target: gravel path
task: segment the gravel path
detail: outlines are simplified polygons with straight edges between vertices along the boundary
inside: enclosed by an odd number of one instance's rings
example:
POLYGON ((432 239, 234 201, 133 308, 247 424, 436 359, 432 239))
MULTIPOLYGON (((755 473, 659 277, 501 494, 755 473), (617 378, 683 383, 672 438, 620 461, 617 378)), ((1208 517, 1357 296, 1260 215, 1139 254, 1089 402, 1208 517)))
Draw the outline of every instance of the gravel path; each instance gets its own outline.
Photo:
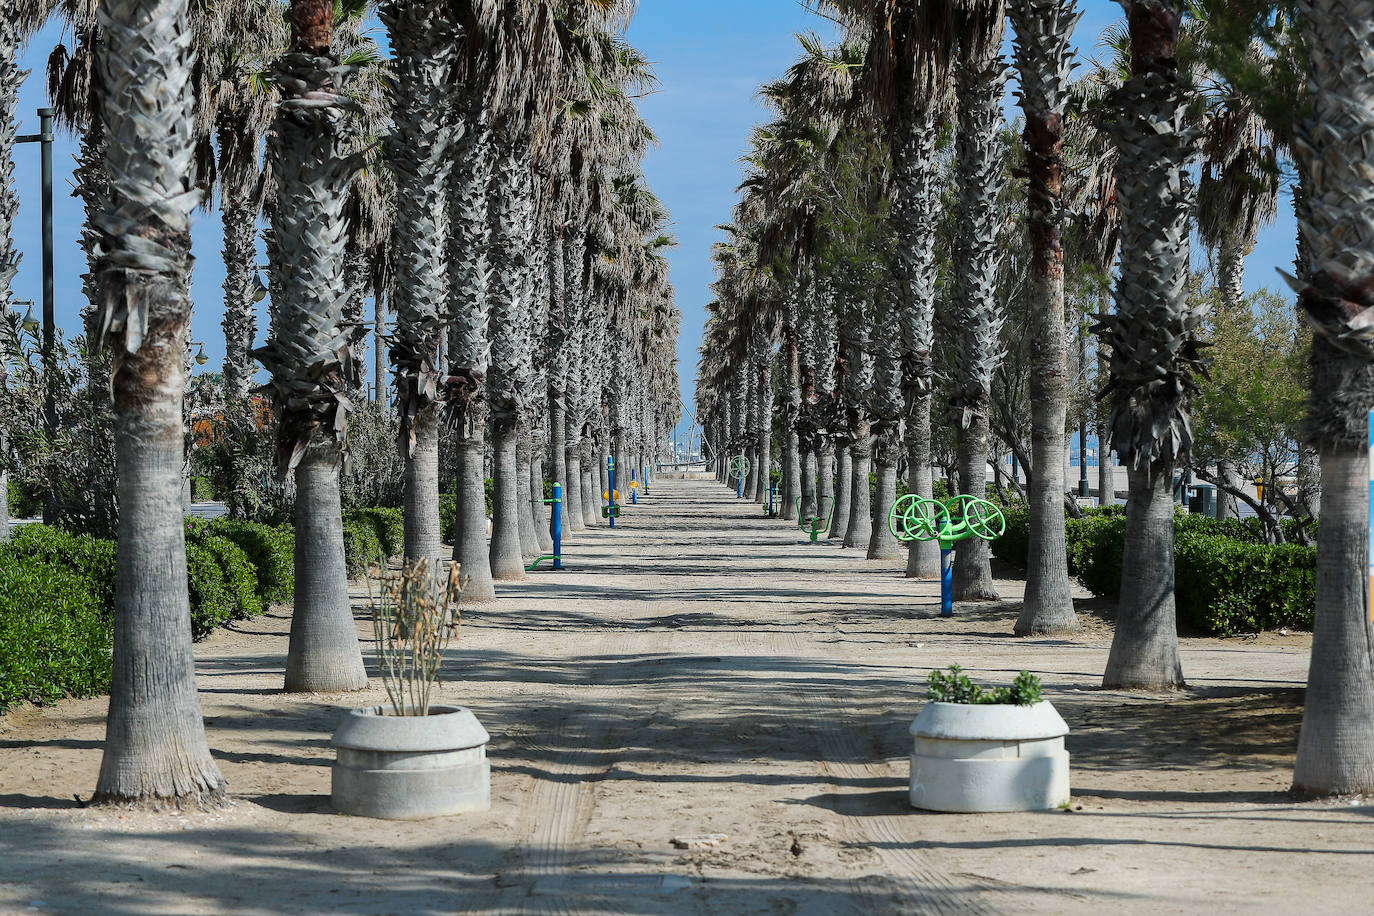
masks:
MULTIPOLYGON (((938 618, 937 584, 902 579, 898 562, 876 562, 829 544, 814 544, 712 481, 663 481, 615 529, 579 534, 566 545, 568 569, 505 586, 494 605, 470 608, 438 699, 471 707, 492 734, 493 806, 488 814, 405 823, 341 817, 328 808, 329 736, 343 709, 381 699, 380 687, 349 696, 285 696, 278 692, 290 612, 285 607, 216 635, 197 648, 209 739, 237 801, 225 811, 175 816, 78 808, 72 796, 89 797, 99 765, 105 701, 74 701, 0 716, 0 913, 769 913, 893 913, 1319 911, 1347 908, 1374 866, 1374 806, 1350 803, 1294 804, 1286 796, 1307 662, 1307 637, 1268 635, 1252 640, 1184 640, 1183 657, 1190 690, 1171 697, 1099 690, 1111 629, 1085 598, 1085 635, 1064 641, 1011 638, 1022 582, 999 577, 1002 603, 959 607, 953 621, 938 618), (923 702, 925 674, 955 661, 985 683, 1032 669, 1072 727, 1074 805, 1070 811, 954 817, 913 811, 905 802, 907 726, 923 702), (673 838, 723 833, 714 847, 678 849, 673 838)), ((359 588, 359 634, 370 635, 359 588)))

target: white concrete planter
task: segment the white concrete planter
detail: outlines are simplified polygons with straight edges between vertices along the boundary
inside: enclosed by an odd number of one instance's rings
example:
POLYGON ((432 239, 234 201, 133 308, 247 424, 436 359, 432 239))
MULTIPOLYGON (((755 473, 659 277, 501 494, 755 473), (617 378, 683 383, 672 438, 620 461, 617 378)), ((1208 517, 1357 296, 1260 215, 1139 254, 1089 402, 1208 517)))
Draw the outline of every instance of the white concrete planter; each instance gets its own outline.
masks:
POLYGON ((392 715, 390 705, 351 710, 332 736, 337 755, 332 771, 331 802, 337 810, 348 814, 387 819, 414 819, 485 810, 490 806, 490 768, 484 751, 490 736, 470 711, 462 707, 430 706, 430 715, 405 717, 392 715))
POLYGON ((1070 801, 1069 756, 1063 745, 1069 728, 1048 700, 1029 706, 928 703, 908 729, 914 738, 910 780, 910 802, 913 807, 944 812, 998 812, 1052 809, 1070 801))

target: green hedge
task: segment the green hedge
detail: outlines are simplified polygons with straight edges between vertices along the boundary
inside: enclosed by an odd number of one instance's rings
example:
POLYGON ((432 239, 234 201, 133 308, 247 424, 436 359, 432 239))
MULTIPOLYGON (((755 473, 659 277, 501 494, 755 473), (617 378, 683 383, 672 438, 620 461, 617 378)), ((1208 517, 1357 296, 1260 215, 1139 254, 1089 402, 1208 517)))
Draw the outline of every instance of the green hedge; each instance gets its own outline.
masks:
MULTIPOLYGON (((1261 542, 1259 530, 1248 520, 1219 520, 1179 513, 1175 519, 1175 592, 1179 626, 1200 632, 1225 636, 1283 627, 1311 629, 1315 599, 1316 547, 1293 544, 1268 545, 1261 542)), ((1065 528, 1069 571, 1095 594, 1115 595, 1120 588, 1125 524, 1124 509, 1118 506, 1088 512, 1084 519, 1066 519, 1065 528)), ((1028 554, 1029 512, 1023 508, 1006 510, 1007 531, 991 545, 995 556, 1024 569, 1028 554)))
POLYGON ((401 510, 392 508, 368 508, 348 511, 344 513, 345 524, 352 522, 371 525, 383 556, 387 558, 396 556, 404 551, 404 517, 401 510))
POLYGON ((210 522, 208 529, 210 533, 233 542, 245 553, 256 572, 258 597, 265 606, 289 600, 294 592, 294 531, 289 527, 275 527, 253 522, 220 517, 210 522))
POLYGON ((115 542, 84 535, 75 535, 58 528, 39 524, 29 524, 16 529, 9 542, 0 547, 0 557, 19 560, 32 559, 61 567, 81 579, 85 590, 108 616, 113 613, 115 580, 115 542))
POLYGON ((112 616, 89 589, 90 580, 60 564, 31 556, 23 557, 8 555, 0 562, 0 712, 19 702, 51 702, 68 696, 85 697, 108 692, 111 674, 112 616))

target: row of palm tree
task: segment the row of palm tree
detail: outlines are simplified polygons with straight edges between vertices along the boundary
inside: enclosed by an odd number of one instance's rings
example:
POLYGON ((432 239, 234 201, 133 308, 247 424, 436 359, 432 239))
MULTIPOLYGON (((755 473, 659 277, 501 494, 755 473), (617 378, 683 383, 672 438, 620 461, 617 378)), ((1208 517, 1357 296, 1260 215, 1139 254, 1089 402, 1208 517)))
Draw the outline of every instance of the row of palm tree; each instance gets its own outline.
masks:
MULTIPOLYGON (((894 552, 884 521, 896 495, 897 442, 903 445, 909 492, 930 496, 932 450, 953 442, 959 491, 981 497, 994 432, 1028 472, 1031 527, 1025 601, 1014 629, 1018 636, 1077 632, 1066 557, 1064 454, 1072 375, 1068 341, 1080 319, 1066 308, 1066 278, 1114 277, 1111 302, 1091 303, 1104 389, 1100 433, 1129 471, 1126 543, 1115 634, 1103 681, 1106 687, 1166 689, 1183 687, 1174 608, 1173 490, 1176 471, 1189 466, 1192 397, 1206 368, 1201 316, 1187 298, 1193 230, 1212 254, 1223 297, 1241 296, 1245 255, 1276 208, 1281 155, 1289 148, 1298 167, 1300 304, 1315 334, 1310 449, 1322 453, 1322 516, 1312 677, 1295 786, 1311 793, 1363 791, 1374 784, 1371 623, 1357 579, 1364 571, 1368 497, 1353 449, 1367 445, 1370 352, 1362 325, 1371 267, 1370 178, 1357 176, 1356 144, 1370 141, 1369 107, 1347 102, 1370 97, 1374 73, 1331 64, 1374 25, 1340 3, 1276 12, 1255 4, 1135 2, 1105 41, 1108 54, 1074 81, 1070 40, 1079 16, 1072 0, 833 0, 825 4, 845 28, 835 47, 805 35, 799 63, 762 93, 776 119, 756 131, 739 202, 716 254, 717 275, 699 367, 697 403, 717 455, 750 457, 747 496, 767 500, 772 436, 779 429, 783 516, 832 516, 831 535, 880 559, 894 552), (1007 350, 1027 346, 1028 416, 995 415, 992 393, 1008 383, 1007 350), (1003 16, 1012 25, 1023 142, 1015 143, 1001 113, 1003 16), (1307 99, 1279 106, 1266 97, 1286 66, 1306 66, 1307 99), (1270 44, 1234 40, 1242 18, 1270 44), (1027 305, 1013 332, 1004 326, 1011 301, 1027 305), (1340 17, 1360 25, 1333 39, 1340 17)), ((995 598, 985 543, 963 542, 954 559, 956 598, 995 598)), ((935 574, 931 544, 910 547, 908 576, 935 574)), ((1236 471, 1223 460, 1215 473, 1225 483, 1236 471)))
MULTIPOLYGON (((675 349, 679 319, 664 257, 668 214, 646 186, 639 165, 654 137, 637 113, 635 98, 654 84, 647 62, 622 37, 634 4, 594 0, 388 0, 377 10, 389 33, 390 61, 367 36, 369 5, 331 0, 241 0, 212 4, 183 0, 28 0, 0 17, 0 140, 12 141, 17 47, 54 14, 63 16, 69 39, 49 63, 50 84, 67 124, 83 137, 77 189, 87 206, 89 333, 109 348, 119 470, 116 629, 108 740, 96 797, 104 802, 212 805, 224 797, 224 783, 209 754, 196 698, 185 581, 182 504, 191 212, 217 190, 225 226, 226 401, 231 422, 252 423, 254 358, 266 369, 276 425, 275 467, 295 488, 296 590, 284 684, 293 691, 332 692, 361 688, 367 681, 348 598, 341 523, 340 469, 348 454, 348 415, 362 396, 358 360, 367 294, 375 298, 377 343, 390 346, 399 450, 405 464, 405 558, 440 558, 438 453, 446 439, 457 454, 459 531, 452 557, 463 564, 468 601, 494 598, 493 581, 523 578, 527 560, 551 549, 544 469, 563 486, 562 523, 573 531, 600 524, 607 457, 641 474, 678 415, 675 349), (496 494, 490 544, 485 529, 483 469, 489 427, 496 494), (254 350, 256 305, 267 295, 271 322, 267 344, 254 350), (267 258, 264 284, 256 259, 261 221, 267 258), (395 319, 383 337, 384 301, 395 319)), ((7 145, 0 147, 1 285, 8 302, 12 206, 7 145)), ((255 484, 245 465, 228 500, 234 514, 251 514, 255 484)))

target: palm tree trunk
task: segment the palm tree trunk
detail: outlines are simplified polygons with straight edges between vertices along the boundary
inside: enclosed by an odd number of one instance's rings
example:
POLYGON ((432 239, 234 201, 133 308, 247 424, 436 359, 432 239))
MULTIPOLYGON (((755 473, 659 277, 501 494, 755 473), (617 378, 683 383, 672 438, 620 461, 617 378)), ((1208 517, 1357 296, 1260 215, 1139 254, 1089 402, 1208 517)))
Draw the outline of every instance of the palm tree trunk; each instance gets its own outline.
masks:
POLYGON ((772 423, 771 361, 766 350, 759 362, 758 385, 759 392, 758 427, 757 439, 758 443, 758 487, 755 500, 761 505, 767 505, 769 488, 771 483, 772 423))
POLYGON ((818 450, 808 445, 803 452, 803 456, 799 487, 800 499, 800 513, 795 512, 791 517, 803 519, 816 517, 818 512, 818 490, 819 458, 818 450))
POLYGON ((349 598, 343 538, 340 524, 341 508, 338 482, 340 455, 336 446, 311 447, 295 471, 295 605, 311 612, 293 614, 289 642, 285 684, 286 692, 338 693, 368 686, 349 598))
POLYGON ((459 408, 455 423, 458 432, 456 444, 458 483, 457 503, 458 529, 454 545, 453 560, 460 564, 465 583, 461 595, 464 603, 484 603, 495 599, 492 569, 488 547, 484 468, 485 448, 485 423, 478 405, 459 408))
POLYGON ((1227 234, 1218 251, 1217 269, 1218 285, 1225 300, 1231 303, 1241 303, 1244 298, 1244 261, 1247 251, 1246 241, 1238 228, 1232 228, 1227 234))
POLYGON ((826 473, 825 454, 822 455, 820 477, 820 497, 823 501, 825 489, 828 483, 834 492, 834 506, 828 538, 838 538, 843 540, 848 529, 852 488, 852 462, 851 446, 837 443, 834 448, 834 458, 831 464, 831 474, 826 473))
POLYGON ((516 484, 519 489, 517 497, 519 505, 519 535, 522 553, 527 563, 540 555, 539 541, 530 497, 531 461, 531 438, 528 423, 523 421, 517 426, 516 465, 516 484))
POLYGON ((1367 450, 1344 443, 1325 447, 1321 455, 1323 512, 1318 532, 1317 598, 1310 666, 1293 783, 1294 791, 1306 795, 1353 795, 1374 792, 1374 623, 1368 612, 1369 463, 1367 450))
POLYGON ((1130 489, 1122 564, 1122 581, 1114 637, 1102 686, 1109 688, 1169 689, 1184 686, 1178 647, 1174 587, 1173 502, 1171 488, 1173 467, 1163 463, 1152 470, 1129 469, 1130 489))
POLYGON ((531 514, 535 523, 537 541, 540 555, 551 555, 553 550, 551 505, 545 505, 544 484, 545 478, 542 446, 532 449, 530 463, 530 486, 531 514))
MULTIPOLYGON (((933 499, 933 484, 931 450, 931 402, 929 397, 916 398, 908 413, 905 444, 908 450, 908 491, 921 498, 933 499)), ((934 579, 940 577, 940 549, 934 541, 911 541, 908 546, 908 560, 905 575, 909 578, 934 579)))
POLYGON ((579 450, 575 447, 565 452, 565 477, 562 497, 563 501, 565 531, 585 531, 585 516, 583 504, 582 487, 583 478, 579 450))
POLYGON ((878 436, 874 454, 874 467, 876 479, 876 499, 872 508, 870 531, 867 554, 867 559, 896 559, 904 556, 904 550, 892 534, 888 522, 888 516, 896 499, 897 457, 900 446, 899 432, 895 427, 878 436))
POLYGON ((101 234, 100 286, 111 294, 101 304, 102 342, 116 349, 112 381, 120 510, 116 557, 112 677, 105 746, 94 801, 214 807, 225 801, 225 783, 209 751, 196 690, 180 492, 183 440, 184 353, 191 308, 187 287, 190 263, 190 214, 199 196, 186 193, 185 177, 194 174, 194 151, 190 128, 195 112, 189 77, 194 58, 185 0, 107 0, 98 11, 107 36, 97 51, 104 123, 111 139, 109 208, 94 226, 101 234))
POLYGON ((496 418, 493 423, 493 522, 490 549, 491 572, 494 579, 501 581, 517 581, 525 578, 525 574, 520 537, 520 519, 518 476, 516 452, 517 440, 516 422, 511 418, 496 418))
MULTIPOLYGON (((15 111, 18 93, 23 78, 17 66, 19 36, 13 17, 0 17, 0 310, 8 316, 12 303, 12 281, 18 270, 19 256, 13 245, 13 229, 19 201, 13 187, 13 150, 16 134, 15 111)), ((7 469, 0 464, 0 540, 9 540, 10 524, 7 495, 9 478, 7 469)), ((0 459, 8 459, 7 431, 0 429, 0 459)), ((4 389, 8 375, 8 358, 0 368, 0 392, 4 389)))
POLYGON ((1099 506, 1104 507, 1115 504, 1115 471, 1114 460, 1109 450, 1105 447, 1106 437, 1099 434, 1098 463, 1098 496, 1099 506))
MULTIPOLYGON (((1237 500, 1234 496, 1218 487, 1215 511, 1215 518, 1220 519, 1230 519, 1239 517, 1237 500)), ((1220 460, 1217 468, 1218 476, 1228 484, 1239 487, 1241 483, 1239 471, 1234 461, 1227 460, 1220 460)))
POLYGON ((604 488, 604 478, 602 487, 597 486, 598 475, 597 464, 602 465, 601 475, 604 475, 604 463, 598 461, 591 437, 585 434, 582 438, 581 461, 581 494, 583 518, 585 528, 594 529, 601 525, 599 518, 599 495, 604 488))
MULTIPOLYGON (((1001 599, 991 575, 989 543, 975 536, 957 544, 953 573, 953 597, 959 601, 980 601, 1001 599)), ((963 430, 959 444, 960 473, 963 493, 981 499, 986 497, 986 481, 989 445, 989 423, 986 411, 973 414, 967 428, 963 430)))
MULTIPOLYGON (((1067 48, 1078 17, 1071 0, 1046 4, 1035 0, 1009 0, 1008 13, 1016 32, 1015 60, 1022 84, 1022 105, 1027 123, 1024 132, 1028 176, 1027 199, 1031 257, 1031 358, 1030 385, 1033 476, 1029 479, 1030 527, 1025 596, 1013 633, 1020 636, 1072 633, 1082 629, 1074 610, 1068 570, 1063 499, 1066 487, 1064 461, 1068 387, 1067 352, 1064 325, 1064 276, 1062 243, 1063 121, 1071 56, 1067 48)), ((1100 462, 1110 480, 1107 441, 1099 443, 1100 462)), ((1112 482, 1102 489, 1105 506, 1111 501, 1112 482)))
POLYGON ((861 420, 855 431, 854 440, 849 449, 850 472, 849 514, 842 545, 847 548, 866 546, 871 536, 872 522, 872 503, 869 478, 871 467, 871 440, 868 420, 861 420))
POLYGON ((411 561, 426 558, 436 562, 443 557, 442 534, 439 517, 439 445, 441 437, 437 404, 415 415, 411 427, 415 438, 413 455, 405 460, 404 481, 404 556, 411 561))

